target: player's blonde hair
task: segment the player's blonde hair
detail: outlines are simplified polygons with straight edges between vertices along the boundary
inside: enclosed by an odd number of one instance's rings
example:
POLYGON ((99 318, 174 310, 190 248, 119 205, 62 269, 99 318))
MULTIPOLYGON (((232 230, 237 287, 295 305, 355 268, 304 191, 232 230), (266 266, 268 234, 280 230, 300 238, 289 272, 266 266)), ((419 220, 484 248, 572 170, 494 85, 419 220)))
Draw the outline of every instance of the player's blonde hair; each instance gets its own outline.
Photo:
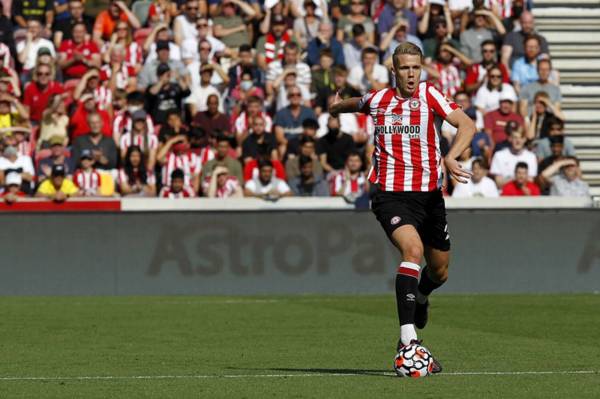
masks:
POLYGON ((398 45, 395 49, 392 57, 394 66, 394 68, 398 68, 399 56, 404 54, 415 55, 419 56, 422 64, 423 62, 423 54, 420 48, 414 44, 409 42, 405 42, 398 45))

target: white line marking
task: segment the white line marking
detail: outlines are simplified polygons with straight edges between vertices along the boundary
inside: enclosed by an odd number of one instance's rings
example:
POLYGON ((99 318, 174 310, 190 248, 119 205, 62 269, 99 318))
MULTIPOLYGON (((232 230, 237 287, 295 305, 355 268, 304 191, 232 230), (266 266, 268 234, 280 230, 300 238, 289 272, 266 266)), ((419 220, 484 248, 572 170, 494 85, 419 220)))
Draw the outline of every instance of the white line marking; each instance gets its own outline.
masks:
MULTIPOLYGON (((368 376, 395 376, 394 372, 368 372, 358 373, 299 373, 277 374, 230 374, 218 375, 214 374, 200 375, 149 375, 127 376, 91 376, 37 377, 30 376, 28 377, 8 376, 0 377, 0 381, 38 381, 71 380, 81 381, 92 380, 153 380, 176 379, 210 379, 233 378, 239 379, 250 378, 286 378, 309 377, 345 377, 368 376)), ((575 370, 573 371, 491 371, 487 372, 483 371, 463 372, 443 372, 438 376, 487 376, 491 375, 500 376, 531 375, 559 375, 582 374, 600 374, 599 370, 575 370)))

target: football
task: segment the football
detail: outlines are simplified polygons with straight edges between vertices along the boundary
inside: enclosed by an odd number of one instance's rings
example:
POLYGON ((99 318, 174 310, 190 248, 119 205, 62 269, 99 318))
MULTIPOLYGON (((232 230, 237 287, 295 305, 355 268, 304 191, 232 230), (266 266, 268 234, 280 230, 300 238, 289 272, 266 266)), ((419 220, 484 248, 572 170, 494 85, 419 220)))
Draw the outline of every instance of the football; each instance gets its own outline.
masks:
POLYGON ((432 356, 428 349, 421 345, 417 344, 412 344, 402 348, 395 357, 394 362, 394 369, 397 375, 403 377, 421 378, 429 375, 433 367, 432 356))

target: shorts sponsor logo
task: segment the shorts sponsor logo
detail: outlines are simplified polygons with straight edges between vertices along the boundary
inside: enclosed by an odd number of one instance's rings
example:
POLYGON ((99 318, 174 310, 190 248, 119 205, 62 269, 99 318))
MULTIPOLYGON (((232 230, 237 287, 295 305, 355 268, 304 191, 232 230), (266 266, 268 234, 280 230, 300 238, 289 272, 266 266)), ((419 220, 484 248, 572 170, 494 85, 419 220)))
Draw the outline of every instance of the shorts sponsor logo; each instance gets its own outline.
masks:
POLYGON ((420 101, 416 99, 414 99, 409 102, 409 106, 411 110, 415 110, 419 109, 420 105, 420 101))
POLYGON ((396 225, 400 223, 401 219, 402 218, 398 216, 394 216, 390 221, 391 225, 396 225))

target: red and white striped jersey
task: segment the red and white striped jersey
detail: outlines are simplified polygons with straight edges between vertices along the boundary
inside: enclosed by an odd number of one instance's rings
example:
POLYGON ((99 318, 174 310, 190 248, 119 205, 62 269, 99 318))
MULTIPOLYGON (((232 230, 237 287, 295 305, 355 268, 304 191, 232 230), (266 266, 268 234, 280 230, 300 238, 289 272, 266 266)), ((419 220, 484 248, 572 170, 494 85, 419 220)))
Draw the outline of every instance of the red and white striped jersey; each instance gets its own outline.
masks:
POLYGON ((135 136, 131 133, 127 133, 122 135, 119 143, 119 148, 123 149, 127 149, 131 146, 136 146, 140 147, 143 152, 150 150, 158 149, 158 138, 152 133, 148 133, 144 135, 140 134, 135 135, 135 136))
POLYGON ((23 155, 31 157, 33 153, 34 149, 34 146, 32 142, 28 140, 24 140, 24 141, 18 143, 17 146, 17 150, 20 155, 23 155))
POLYGON ((372 166, 368 176, 371 183, 376 184, 384 191, 403 192, 409 191, 426 192, 437 190, 441 182, 441 158, 438 135, 442 121, 459 106, 447 99, 431 83, 421 82, 411 98, 403 98, 398 95, 395 88, 388 88, 366 94, 359 103, 362 112, 371 114, 375 123, 374 140, 375 149, 372 158, 372 166))
POLYGON ((162 182, 163 186, 170 186, 171 182, 171 174, 174 170, 179 169, 183 170, 184 174, 184 186, 191 186, 191 181, 192 177, 200 173, 202 168, 201 160, 199 156, 194 153, 190 152, 178 155, 170 151, 166 156, 167 160, 162 169, 162 182))
MULTIPOLYGON (((226 198, 231 197, 236 190, 239 190, 241 187, 238 180, 235 176, 228 176, 225 184, 221 187, 217 187, 216 194, 216 198, 226 198)), ((208 196, 212 175, 207 176, 202 185, 202 189, 205 196, 208 196)))
POLYGON ((338 171, 330 181, 330 191, 332 196, 340 195, 345 196, 352 194, 359 196, 365 193, 366 187, 367 179, 364 173, 360 172, 357 176, 353 177, 348 174, 345 170, 338 171))
MULTIPOLYGON (((130 64, 128 62, 124 62, 120 69, 117 73, 116 80, 116 88, 126 90, 129 83, 129 79, 136 76, 136 72, 134 67, 130 64)), ((112 75, 112 66, 107 64, 101 67, 100 74, 100 79, 102 82, 110 80, 112 75)))
POLYGON ((183 191, 177 192, 179 193, 172 192, 170 186, 166 186, 161 189, 159 196, 161 198, 177 199, 182 198, 191 198, 195 197, 195 194, 192 188, 188 186, 184 186, 182 190, 183 191))
POLYGON ((209 146, 205 146, 200 149, 199 152, 197 152, 193 150, 199 157, 201 166, 204 166, 205 163, 215 158, 216 154, 215 150, 209 146))
POLYGON ((74 182, 81 191, 84 196, 94 196, 98 195, 98 191, 100 187, 101 183, 101 177, 99 173, 94 169, 87 171, 81 169, 77 169, 74 174, 73 179, 74 182))
POLYGON ((110 89, 104 86, 100 85, 94 90, 93 94, 99 109, 107 111, 112 103, 112 93, 110 89))
MULTIPOLYGON (((245 132, 249 129, 249 118, 247 112, 243 111, 235 120, 234 127, 236 135, 239 135, 245 132)), ((270 132, 272 131, 272 123, 273 125, 272 119, 266 112, 260 111, 260 115, 265 122, 265 131, 270 132)))
MULTIPOLYGON (((115 116, 113 123, 113 139, 116 143, 120 143, 122 135, 131 132, 133 123, 129 113, 127 112, 121 112, 115 116)), ((152 135, 155 131, 155 127, 152 119, 150 115, 147 115, 146 120, 147 127, 147 131, 152 135)))
POLYGON ((499 17, 502 19, 506 18, 510 18, 512 15, 512 0, 485 0, 484 5, 489 9, 495 12, 499 13, 499 17))
POLYGON ((458 69, 452 64, 445 66, 441 63, 435 62, 432 66, 437 69, 440 75, 438 79, 435 83, 436 87, 441 91, 443 95, 448 97, 453 98, 456 93, 461 89, 462 83, 461 77, 458 69))

